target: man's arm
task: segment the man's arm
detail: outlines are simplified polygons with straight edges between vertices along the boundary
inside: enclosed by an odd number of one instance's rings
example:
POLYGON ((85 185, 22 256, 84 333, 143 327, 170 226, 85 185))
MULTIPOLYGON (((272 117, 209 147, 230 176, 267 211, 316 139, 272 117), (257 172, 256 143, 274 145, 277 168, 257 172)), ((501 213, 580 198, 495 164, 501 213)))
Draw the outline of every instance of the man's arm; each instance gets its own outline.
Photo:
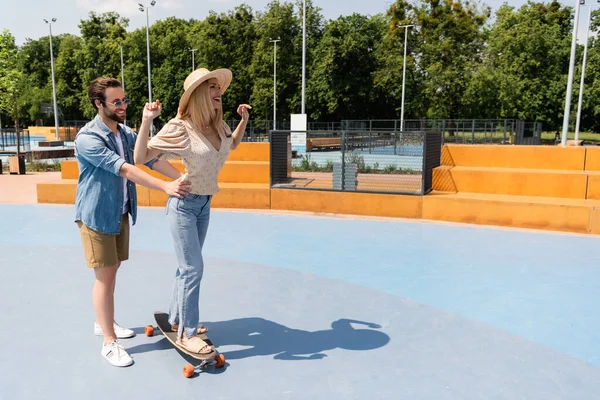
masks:
POLYGON ((119 175, 138 184, 152 189, 159 190, 171 195, 181 198, 189 193, 189 182, 185 183, 179 179, 169 182, 156 178, 148 174, 137 167, 128 163, 124 163, 120 169, 119 175))
POLYGON ((101 138, 93 134, 80 134, 75 141, 77 156, 83 158, 94 166, 112 173, 118 176, 122 165, 126 162, 115 152, 109 149, 101 138))
POLYGON ((172 182, 167 182, 151 176, 135 166, 127 163, 116 153, 108 148, 102 139, 94 135, 80 135, 75 142, 77 150, 78 157, 81 157, 96 167, 101 168, 118 176, 124 177, 138 184, 154 189, 163 191, 170 195, 181 197, 189 192, 189 184, 183 184, 179 179, 172 182))

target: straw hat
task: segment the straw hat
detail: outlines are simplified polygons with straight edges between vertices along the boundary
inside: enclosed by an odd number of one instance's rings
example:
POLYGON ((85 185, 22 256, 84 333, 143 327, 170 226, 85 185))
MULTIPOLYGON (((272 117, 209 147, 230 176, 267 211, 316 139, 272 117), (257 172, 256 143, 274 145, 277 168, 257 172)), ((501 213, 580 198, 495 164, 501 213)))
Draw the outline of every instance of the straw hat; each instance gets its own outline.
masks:
POLYGON ((200 84, 215 77, 221 86, 221 91, 224 93, 230 84, 232 79, 232 72, 227 69, 219 69, 211 71, 205 68, 199 68, 188 75, 184 82, 184 92, 179 103, 179 110, 181 111, 187 104, 191 95, 200 84))

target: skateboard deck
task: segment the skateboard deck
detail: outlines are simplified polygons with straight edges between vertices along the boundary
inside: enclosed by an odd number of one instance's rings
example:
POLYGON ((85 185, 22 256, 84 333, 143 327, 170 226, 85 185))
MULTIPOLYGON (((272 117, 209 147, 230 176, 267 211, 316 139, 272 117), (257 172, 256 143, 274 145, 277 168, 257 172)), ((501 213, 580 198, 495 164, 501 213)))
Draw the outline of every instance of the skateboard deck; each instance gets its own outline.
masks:
POLYGON ((172 345, 182 352, 195 359, 202 361, 198 366, 191 366, 195 369, 210 365, 214 365, 217 367, 222 367, 225 363, 225 359, 223 355, 217 352, 215 347, 206 334, 199 334, 197 335, 210 346, 212 350, 210 353, 204 354, 193 353, 183 348, 176 343, 177 339, 177 332, 172 331, 171 325, 168 321, 168 314, 163 312, 155 312, 154 314, 155 320, 159 329, 172 345))

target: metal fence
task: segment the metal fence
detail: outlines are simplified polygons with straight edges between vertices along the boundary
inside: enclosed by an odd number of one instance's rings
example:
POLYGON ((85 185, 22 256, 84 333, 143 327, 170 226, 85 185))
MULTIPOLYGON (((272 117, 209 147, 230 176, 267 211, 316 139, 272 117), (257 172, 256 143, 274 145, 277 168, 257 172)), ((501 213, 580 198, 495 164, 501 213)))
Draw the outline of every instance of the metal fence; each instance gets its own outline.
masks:
MULTIPOLYGON (((16 153, 17 145, 17 140, 16 133, 15 129, 0 129, 0 150, 4 153, 16 153)), ((31 149, 30 138, 29 134, 22 131, 19 133, 20 141, 20 151, 28 151, 31 149)))
POLYGON ((276 188, 406 194, 419 195, 427 194, 432 189, 432 169, 440 165, 441 151, 441 132, 422 132, 331 131, 298 131, 281 130, 270 132, 271 152, 271 187, 276 188))
POLYGON ((404 130, 401 120, 389 119, 391 120, 343 120, 341 125, 343 130, 374 131, 421 131, 442 131, 442 143, 479 144, 506 144, 539 145, 541 141, 542 126, 541 122, 529 122, 516 119, 442 119, 404 120, 404 130))

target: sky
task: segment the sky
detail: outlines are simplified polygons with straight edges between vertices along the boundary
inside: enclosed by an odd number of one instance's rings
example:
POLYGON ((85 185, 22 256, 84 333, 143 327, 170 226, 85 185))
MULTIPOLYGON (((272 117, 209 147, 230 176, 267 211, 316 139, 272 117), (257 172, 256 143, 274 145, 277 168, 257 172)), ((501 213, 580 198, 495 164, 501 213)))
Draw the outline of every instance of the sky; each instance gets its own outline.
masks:
MULTIPOLYGON (((80 20, 87 19, 90 11, 99 12, 115 11, 129 19, 128 32, 146 26, 146 14, 139 11, 138 3, 149 4, 151 0, 0 0, 0 30, 9 29, 18 45, 22 45, 27 38, 36 39, 49 34, 49 27, 43 20, 58 19, 52 25, 52 35, 59 35, 63 33, 80 34, 78 26, 80 20)), ((211 10, 217 12, 226 12, 241 4, 247 4, 255 11, 264 11, 271 0, 157 0, 155 6, 150 8, 149 16, 150 24, 159 19, 164 19, 170 16, 186 19, 193 18, 203 20, 211 10)), ((326 19, 335 19, 342 15, 348 15, 354 13, 369 15, 386 12, 394 0, 313 0, 316 5, 321 8, 321 12, 326 19)), ((505 3, 517 8, 526 3, 526 0, 479 0, 479 3, 489 5, 493 11, 505 3)), ((590 6, 583 6, 581 10, 578 36, 582 38, 587 28, 587 13, 590 6)), ((593 0, 587 0, 587 4, 592 4, 596 10, 599 5, 593 0)), ((564 4, 575 4, 575 0, 559 0, 564 4)))
MULTIPOLYGON (((16 40, 17 45, 22 45, 27 38, 36 39, 49 34, 49 27, 43 20, 58 19, 52 26, 53 35, 68 33, 79 35, 79 21, 88 17, 90 11, 101 12, 115 11, 130 20, 128 32, 145 26, 146 22, 145 13, 139 11, 138 3, 150 4, 150 0, 0 0, 0 30, 9 29, 16 40)), ((157 0, 156 5, 150 8, 149 16, 150 24, 154 21, 172 16, 185 19, 194 18, 200 20, 204 19, 210 11, 225 12, 244 3, 256 11, 265 11, 270 0, 157 0)), ((348 15, 354 13, 369 15, 386 12, 394 0, 313 0, 315 5, 321 8, 322 15, 327 19, 335 19, 342 15, 348 15)), ((587 25, 587 6, 582 8, 582 14, 580 20, 580 32, 584 32, 587 25)), ((489 5, 495 11, 505 0, 480 0, 479 2, 489 5)), ((526 0, 507 0, 506 3, 517 8, 526 2, 526 0)), ((561 0, 565 4, 576 3, 572 1, 561 0)))

